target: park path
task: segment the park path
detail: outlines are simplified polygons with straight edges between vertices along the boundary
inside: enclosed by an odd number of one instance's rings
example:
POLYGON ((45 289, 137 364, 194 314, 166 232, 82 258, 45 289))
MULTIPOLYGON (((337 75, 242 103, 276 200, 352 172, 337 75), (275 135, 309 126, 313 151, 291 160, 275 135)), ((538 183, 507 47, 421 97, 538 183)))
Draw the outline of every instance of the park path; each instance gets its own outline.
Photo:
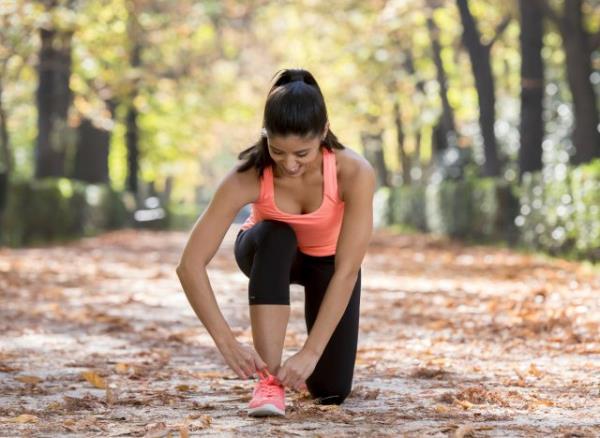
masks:
MULTIPOLYGON (((517 253, 506 249, 472 246, 422 235, 394 235, 381 231, 376 232, 364 263, 360 338, 353 393, 342 406, 317 406, 303 393, 290 394, 287 419, 251 419, 244 413, 253 382, 238 380, 224 365, 212 342, 190 308, 173 272, 187 234, 125 230, 49 248, 0 249, 0 437, 26 436, 171 437, 183 436, 420 436, 443 437, 479 436, 575 437, 600 436, 600 273, 582 264, 517 253)), ((223 312, 240 340, 250 341, 245 278, 237 269, 231 252, 236 228, 231 229, 209 268, 209 276, 223 312)), ((302 315, 302 288, 292 285, 292 314, 286 344, 286 358, 300 347, 305 337, 302 315)))

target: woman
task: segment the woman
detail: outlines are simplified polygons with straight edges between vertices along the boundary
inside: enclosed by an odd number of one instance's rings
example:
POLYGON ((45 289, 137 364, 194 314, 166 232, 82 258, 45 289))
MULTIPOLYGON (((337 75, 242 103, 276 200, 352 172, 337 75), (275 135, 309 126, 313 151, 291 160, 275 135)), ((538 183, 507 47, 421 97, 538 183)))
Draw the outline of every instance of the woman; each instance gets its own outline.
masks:
POLYGON ((265 105, 262 135, 257 143, 240 153, 241 163, 229 172, 219 186, 210 204, 193 228, 177 269, 179 279, 194 310, 212 337, 227 363, 240 378, 259 376, 249 407, 250 416, 285 415, 285 386, 297 390, 304 387, 321 403, 341 404, 350 392, 356 355, 360 298, 361 266, 372 232, 372 204, 376 174, 364 158, 340 144, 329 128, 326 106, 318 84, 308 70, 288 69, 277 73, 265 105), (242 226, 236 239, 234 253, 239 267, 249 278, 249 303, 254 349, 237 341, 218 307, 207 276, 206 267, 219 247, 226 232, 239 210, 252 202, 252 214, 242 226), (292 282, 305 286, 305 319, 309 335, 303 347, 281 365, 283 345, 290 311, 289 286, 292 282))

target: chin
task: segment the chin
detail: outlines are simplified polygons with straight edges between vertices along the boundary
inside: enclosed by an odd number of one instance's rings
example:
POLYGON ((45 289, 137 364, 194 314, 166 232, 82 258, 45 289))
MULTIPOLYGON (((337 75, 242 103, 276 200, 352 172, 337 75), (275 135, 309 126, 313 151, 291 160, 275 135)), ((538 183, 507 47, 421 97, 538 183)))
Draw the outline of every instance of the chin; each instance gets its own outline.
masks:
POLYGON ((289 177, 295 178, 296 177, 303 175, 305 172, 305 166, 302 166, 297 173, 289 173, 284 167, 280 166, 282 170, 282 173, 289 177))

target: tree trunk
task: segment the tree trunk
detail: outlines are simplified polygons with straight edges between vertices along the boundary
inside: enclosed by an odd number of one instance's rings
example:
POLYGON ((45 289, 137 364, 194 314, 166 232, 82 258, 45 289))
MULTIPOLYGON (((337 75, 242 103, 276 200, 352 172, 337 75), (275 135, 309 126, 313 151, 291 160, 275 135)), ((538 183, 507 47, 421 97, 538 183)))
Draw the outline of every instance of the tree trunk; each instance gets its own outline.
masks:
MULTIPOLYGON (((90 183, 109 183, 109 167, 108 160, 110 147, 111 131, 96 127, 89 118, 84 118, 78 129, 78 138, 74 164, 73 178, 81 180, 90 183)), ((106 102, 106 104, 112 117, 116 106, 114 101, 106 102)))
POLYGON ((525 172, 532 172, 542 169, 542 144, 544 132, 543 117, 543 106, 544 68, 541 54, 543 43, 543 14, 537 3, 526 0, 519 0, 520 16, 521 72, 521 110, 519 159, 520 177, 525 172))
POLYGON ((40 178, 50 176, 65 176, 65 159, 66 151, 73 140, 72 130, 68 126, 67 121, 68 111, 72 98, 69 82, 71 71, 71 42, 72 32, 60 32, 53 30, 41 29, 41 46, 38 69, 39 81, 37 92, 38 126, 38 133, 36 155, 36 164, 35 177, 40 178))
POLYGON ((9 134, 7 124, 7 114, 2 103, 3 85, 1 77, 0 80, 0 153, 1 157, 0 162, 0 174, 11 175, 13 164, 12 153, 9 142, 9 134))
POLYGON ((375 168, 377 176, 377 187, 384 186, 389 187, 389 180, 388 171, 386 166, 382 147, 383 143, 383 132, 373 133, 361 132, 361 139, 364 151, 365 151, 365 157, 371 164, 375 168))
POLYGON ((418 129, 416 133, 415 134, 415 150, 413 159, 413 163, 417 163, 416 164, 420 169, 421 167, 421 142, 422 136, 421 129, 418 129))
MULTIPOLYGON (((135 99, 139 91, 139 79, 135 78, 132 83, 128 109, 126 117, 126 138, 128 167, 127 182, 126 184, 127 190, 137 195, 138 190, 139 150, 139 129, 137 121, 138 116, 138 112, 135 106, 135 99)), ((139 70, 141 66, 141 53, 142 49, 141 38, 141 27, 137 19, 141 7, 140 3, 133 0, 130 5, 128 25, 128 31, 132 46, 130 56, 130 65, 135 70, 139 70)))
POLYGON ((439 40, 439 29, 431 16, 427 18, 427 24, 432 45, 433 57, 434 63, 436 67, 437 79, 440 86, 439 93, 442 106, 442 126, 446 134, 451 131, 455 131, 454 113, 449 103, 447 93, 448 95, 447 77, 444 68, 441 56, 441 46, 439 40))
POLYGON ((130 107, 128 110, 126 118, 126 136, 128 169, 126 189, 130 191, 136 195, 138 191, 139 148, 138 141, 139 137, 137 121, 138 113, 132 102, 130 107))
POLYGON ((572 158, 573 164, 585 163, 600 156, 600 133, 598 132, 599 120, 594 89, 590 80, 591 72, 591 53, 589 37, 583 28, 582 11, 582 0, 569 0, 564 2, 564 14, 562 18, 560 27, 566 56, 566 62, 567 78, 573 98, 575 125, 572 138, 575 149, 575 154, 572 158))
POLYGON ((396 128, 397 138, 398 156, 402 171, 402 180, 403 184, 408 185, 411 183, 411 173, 410 175, 411 165, 410 158, 406 152, 405 147, 405 137, 401 117, 400 110, 398 102, 395 102, 393 107, 394 111, 394 120, 396 128))
POLYGON ((498 157, 496 137, 494 132, 495 116, 495 100, 494 81, 490 61, 490 46, 483 45, 474 18, 470 12, 467 0, 457 0, 463 28, 462 38, 470 57, 480 108, 479 123, 484 143, 484 153, 485 159, 484 170, 484 176, 498 176, 500 172, 500 165, 498 157))

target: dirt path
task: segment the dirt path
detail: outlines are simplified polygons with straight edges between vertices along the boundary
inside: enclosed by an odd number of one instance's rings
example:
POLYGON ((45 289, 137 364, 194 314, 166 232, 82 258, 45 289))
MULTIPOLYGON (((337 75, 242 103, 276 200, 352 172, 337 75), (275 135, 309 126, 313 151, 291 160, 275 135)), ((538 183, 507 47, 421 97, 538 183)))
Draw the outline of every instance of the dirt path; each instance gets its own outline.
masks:
MULTIPOLYGON (((302 393, 290 394, 286 419, 251 419, 244 413, 253 382, 234 379, 189 306, 173 272, 186 234, 125 231, 47 249, 0 250, 0 436, 173 436, 402 436, 577 436, 600 436, 600 275, 572 262, 553 261, 488 247, 470 247, 425 236, 393 236, 378 232, 363 266, 361 326, 354 392, 341 407, 317 406, 302 393)), ((240 339, 250 341, 245 277, 237 270, 232 254, 233 228, 210 266, 209 276, 224 314, 240 339)), ((301 346, 305 336, 302 314, 302 288, 292 286, 292 316, 286 343, 286 358, 301 346)))

